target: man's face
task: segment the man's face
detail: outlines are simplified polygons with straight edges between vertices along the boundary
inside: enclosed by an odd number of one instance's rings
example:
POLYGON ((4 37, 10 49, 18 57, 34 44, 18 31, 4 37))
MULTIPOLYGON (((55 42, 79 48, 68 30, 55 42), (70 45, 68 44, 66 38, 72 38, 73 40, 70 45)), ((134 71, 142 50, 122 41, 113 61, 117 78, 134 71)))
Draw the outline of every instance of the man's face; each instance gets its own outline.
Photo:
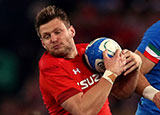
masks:
POLYGON ((47 23, 43 25, 41 25, 39 31, 40 31, 41 39, 42 44, 44 48, 48 51, 49 51, 49 53, 55 56, 62 56, 66 57, 73 49, 73 45, 74 43, 73 38, 75 35, 75 31, 73 27, 71 25, 68 29, 63 22, 64 21, 62 21, 57 18, 54 19, 47 23))

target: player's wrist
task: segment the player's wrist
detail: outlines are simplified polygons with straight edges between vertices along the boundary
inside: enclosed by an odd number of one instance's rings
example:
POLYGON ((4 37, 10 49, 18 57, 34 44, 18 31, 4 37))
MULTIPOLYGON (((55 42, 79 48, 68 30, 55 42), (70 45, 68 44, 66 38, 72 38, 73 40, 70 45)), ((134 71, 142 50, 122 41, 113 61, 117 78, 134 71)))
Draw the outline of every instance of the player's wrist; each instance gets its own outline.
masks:
POLYGON ((149 85, 150 86, 145 87, 142 94, 143 96, 144 97, 152 101, 153 101, 153 99, 155 95, 155 94, 159 92, 160 91, 155 88, 149 85))
POLYGON ((102 77, 103 78, 107 80, 112 84, 113 84, 118 75, 113 72, 109 70, 105 70, 105 71, 102 77))

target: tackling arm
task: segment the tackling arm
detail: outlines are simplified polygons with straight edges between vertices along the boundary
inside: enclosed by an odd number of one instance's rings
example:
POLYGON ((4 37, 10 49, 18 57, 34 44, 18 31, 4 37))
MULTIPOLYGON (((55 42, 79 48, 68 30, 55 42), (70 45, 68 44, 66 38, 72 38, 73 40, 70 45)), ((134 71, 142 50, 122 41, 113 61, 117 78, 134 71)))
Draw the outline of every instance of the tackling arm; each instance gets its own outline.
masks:
POLYGON ((148 59, 141 53, 137 50, 134 52, 136 53, 141 57, 143 64, 142 62, 142 66, 140 70, 141 70, 139 76, 138 83, 136 89, 136 93, 154 102, 159 109, 160 107, 160 91, 151 86, 147 79, 145 78, 144 74, 148 73, 155 65, 155 63, 154 63, 148 59))
POLYGON ((122 75, 117 78, 113 86, 112 91, 112 95, 118 99, 120 100, 123 99, 130 97, 133 93, 134 92, 137 85, 138 79, 138 75, 139 71, 138 70, 134 70, 134 71, 126 75, 127 76, 122 75))
POLYGON ((140 68, 142 61, 140 57, 136 54, 126 49, 125 48, 122 52, 122 55, 123 53, 127 61, 126 66, 127 64, 127 71, 124 72, 124 74, 118 77, 115 82, 112 89, 112 95, 118 99, 122 99, 127 98, 134 92, 137 85, 138 80, 138 76, 140 68))

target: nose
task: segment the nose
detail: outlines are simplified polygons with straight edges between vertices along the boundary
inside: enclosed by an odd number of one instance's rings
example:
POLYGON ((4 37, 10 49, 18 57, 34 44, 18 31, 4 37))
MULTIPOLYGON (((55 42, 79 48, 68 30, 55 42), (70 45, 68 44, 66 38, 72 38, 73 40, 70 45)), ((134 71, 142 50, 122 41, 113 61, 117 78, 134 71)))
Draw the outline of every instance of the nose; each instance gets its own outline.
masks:
POLYGON ((56 35, 52 33, 51 36, 51 40, 50 38, 51 42, 56 42, 57 40, 57 36, 56 35))

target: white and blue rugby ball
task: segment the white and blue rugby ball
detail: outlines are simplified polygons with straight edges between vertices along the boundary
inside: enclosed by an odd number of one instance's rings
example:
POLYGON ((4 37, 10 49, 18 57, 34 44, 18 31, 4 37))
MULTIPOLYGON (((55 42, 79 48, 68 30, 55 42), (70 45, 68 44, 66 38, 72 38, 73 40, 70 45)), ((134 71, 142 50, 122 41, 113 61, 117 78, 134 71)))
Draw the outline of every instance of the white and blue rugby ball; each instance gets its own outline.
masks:
POLYGON ((114 40, 110 38, 102 37, 100 38, 98 38, 90 42, 86 48, 85 53, 85 58, 87 62, 87 63, 92 69, 97 71, 98 72, 103 73, 105 70, 105 68, 103 60, 103 52, 106 48, 108 51, 108 55, 109 57, 113 57, 115 53, 116 50, 118 49, 122 50, 119 44, 114 40))

